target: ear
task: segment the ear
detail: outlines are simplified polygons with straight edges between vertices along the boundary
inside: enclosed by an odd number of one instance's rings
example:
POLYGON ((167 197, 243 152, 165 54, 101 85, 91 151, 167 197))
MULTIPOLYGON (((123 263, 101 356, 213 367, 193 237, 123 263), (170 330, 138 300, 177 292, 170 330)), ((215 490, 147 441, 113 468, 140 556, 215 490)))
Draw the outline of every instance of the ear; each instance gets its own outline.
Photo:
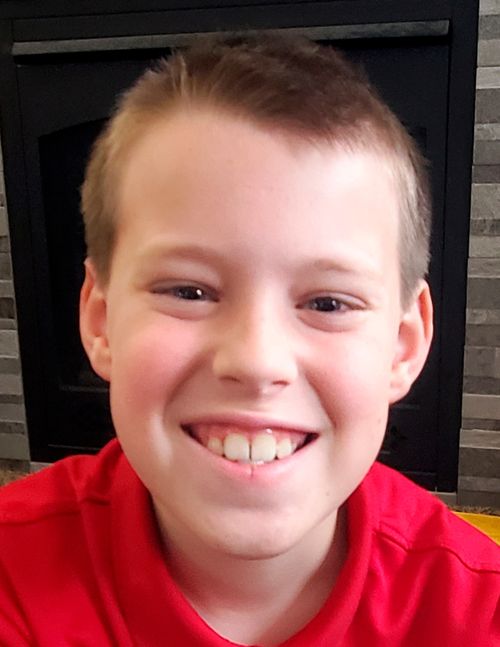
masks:
POLYGON ((83 345, 93 368, 98 375, 106 381, 110 379, 111 358, 107 335, 107 304, 105 291, 100 285, 95 268, 89 258, 85 262, 85 277, 80 296, 80 332, 83 345))
POLYGON ((433 330, 433 309, 429 286, 426 281, 421 281, 410 306, 406 310, 402 316, 399 327, 397 349, 393 363, 390 390, 390 403, 392 404, 405 396, 420 373, 426 360, 432 340, 433 330))

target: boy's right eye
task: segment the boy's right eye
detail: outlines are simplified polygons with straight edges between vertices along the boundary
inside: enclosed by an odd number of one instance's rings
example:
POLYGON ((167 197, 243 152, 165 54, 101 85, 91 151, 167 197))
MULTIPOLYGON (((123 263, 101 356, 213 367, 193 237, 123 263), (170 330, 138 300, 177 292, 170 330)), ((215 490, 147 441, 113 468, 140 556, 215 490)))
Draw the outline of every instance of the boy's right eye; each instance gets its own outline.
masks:
POLYGON ((176 285, 172 286, 160 286, 152 289, 153 294, 164 295, 168 295, 180 300, 191 301, 211 301, 216 300, 209 292, 209 291, 199 286, 193 285, 176 285))

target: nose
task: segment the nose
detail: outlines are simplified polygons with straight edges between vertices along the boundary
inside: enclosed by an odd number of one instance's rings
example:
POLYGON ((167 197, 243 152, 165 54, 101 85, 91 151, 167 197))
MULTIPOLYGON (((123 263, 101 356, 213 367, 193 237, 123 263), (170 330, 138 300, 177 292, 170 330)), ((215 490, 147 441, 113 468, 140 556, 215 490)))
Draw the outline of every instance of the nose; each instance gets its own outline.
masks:
POLYGON ((219 380, 237 385, 245 391, 260 395, 270 394, 294 382, 298 374, 297 358, 294 349, 293 336, 285 323, 277 316, 272 308, 247 308, 225 326, 220 336, 213 359, 213 372, 219 380))

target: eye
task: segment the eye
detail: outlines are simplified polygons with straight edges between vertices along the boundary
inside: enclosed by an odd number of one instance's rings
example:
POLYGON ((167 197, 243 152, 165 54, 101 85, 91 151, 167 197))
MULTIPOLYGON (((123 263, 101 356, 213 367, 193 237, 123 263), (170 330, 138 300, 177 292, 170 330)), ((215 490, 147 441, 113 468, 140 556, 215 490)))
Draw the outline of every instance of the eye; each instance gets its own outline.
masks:
POLYGON ((152 292, 155 294, 172 296, 176 299, 183 301, 216 301, 217 299, 207 290, 199 286, 193 285, 175 285, 173 286, 161 286, 153 288, 152 292))
POLYGON ((167 293, 175 297, 183 300, 198 301, 202 301, 209 300, 210 296, 200 287, 187 285, 188 286, 176 286, 168 289, 167 293))
POLYGON ((311 299, 306 302, 303 307, 307 309, 323 313, 338 312, 343 312, 350 307, 344 302, 334 297, 328 296, 318 296, 311 299))

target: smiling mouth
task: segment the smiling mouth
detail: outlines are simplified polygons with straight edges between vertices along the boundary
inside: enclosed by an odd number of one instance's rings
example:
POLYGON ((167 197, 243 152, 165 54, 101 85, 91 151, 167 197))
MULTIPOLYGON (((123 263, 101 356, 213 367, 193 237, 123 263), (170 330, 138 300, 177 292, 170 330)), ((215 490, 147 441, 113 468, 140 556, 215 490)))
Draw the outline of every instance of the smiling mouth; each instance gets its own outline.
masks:
POLYGON ((184 432, 212 453, 233 462, 248 463, 257 465, 285 459, 297 452, 315 440, 319 434, 293 431, 288 429, 271 428, 249 429, 226 424, 201 423, 190 425, 180 425, 184 432))

